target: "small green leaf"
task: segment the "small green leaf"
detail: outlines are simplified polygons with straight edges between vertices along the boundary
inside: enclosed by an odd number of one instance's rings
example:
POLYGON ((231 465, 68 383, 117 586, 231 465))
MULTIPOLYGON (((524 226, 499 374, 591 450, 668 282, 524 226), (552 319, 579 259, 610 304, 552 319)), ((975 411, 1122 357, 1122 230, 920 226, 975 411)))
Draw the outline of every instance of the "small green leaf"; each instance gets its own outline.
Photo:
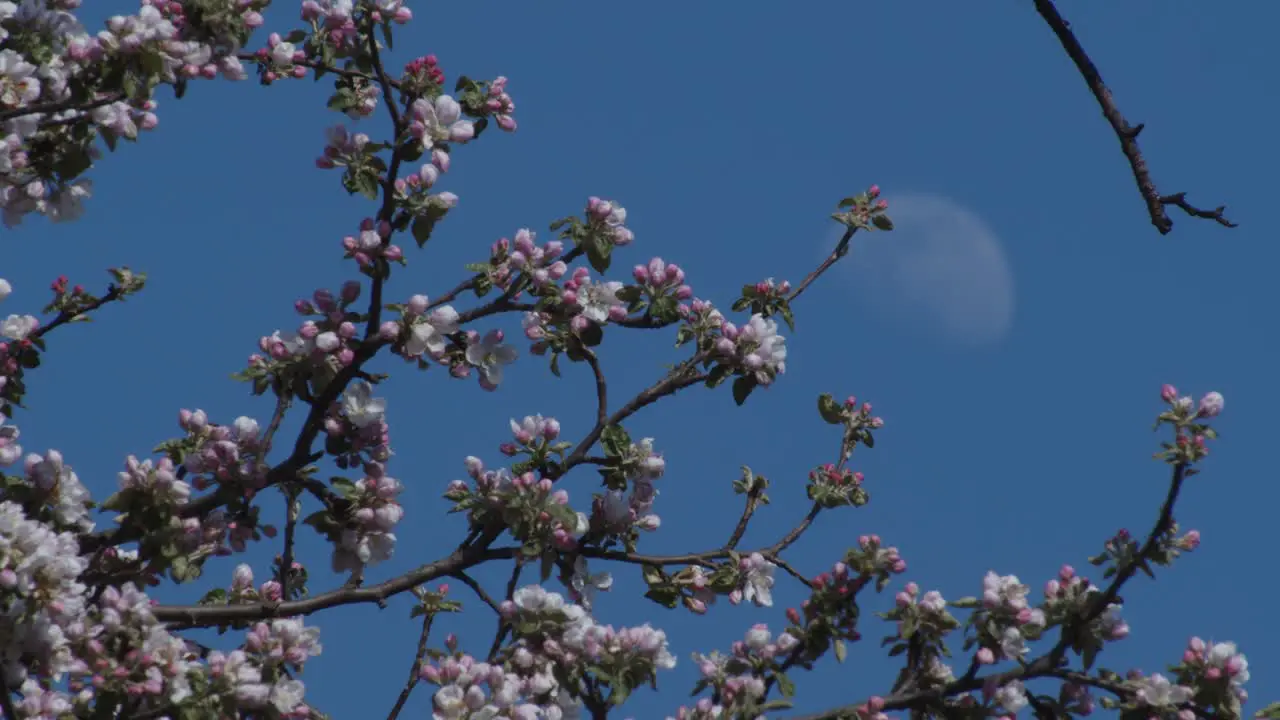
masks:
POLYGON ((876 228, 885 231, 890 231, 894 229, 893 221, 886 215, 881 214, 873 216, 872 221, 876 228))
POLYGON ((435 224, 435 220, 429 215, 416 217, 413 221, 411 231, 413 237, 419 247, 422 248, 429 239, 435 224))
POLYGON ((832 395, 828 393, 824 393, 818 397, 818 409, 821 416, 827 423, 837 425, 844 422, 843 410, 841 405, 835 401, 832 395))
POLYGON ((775 676, 780 691, 784 697, 793 697, 796 691, 794 683, 784 672, 778 672, 775 676))
POLYGON ((758 383, 755 377, 750 375, 746 375, 737 377, 732 386, 732 393, 736 404, 740 406, 744 404, 747 399, 758 383))
POLYGON ((842 663, 845 661, 847 654, 847 647, 845 643, 842 639, 837 638, 834 642, 834 652, 837 662, 842 663))

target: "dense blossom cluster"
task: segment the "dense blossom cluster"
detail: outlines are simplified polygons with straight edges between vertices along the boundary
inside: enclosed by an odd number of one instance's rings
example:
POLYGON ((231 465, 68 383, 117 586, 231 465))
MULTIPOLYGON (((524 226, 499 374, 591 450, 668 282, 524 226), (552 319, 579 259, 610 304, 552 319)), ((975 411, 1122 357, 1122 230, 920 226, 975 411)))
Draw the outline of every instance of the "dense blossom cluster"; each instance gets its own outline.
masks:
POLYGON ((193 645, 167 631, 154 617, 151 599, 131 582, 93 594, 80 578, 89 568, 89 558, 80 555, 75 534, 57 531, 26 516, 18 504, 4 500, 0 505, 0 639, 0 658, 5 684, 21 691, 15 707, 22 718, 54 718, 89 708, 99 694, 131 698, 136 712, 150 712, 174 703, 209 702, 219 705, 226 700, 246 709, 273 706, 285 717, 308 717, 302 684, 280 673, 283 666, 300 667, 309 657, 319 654, 318 631, 293 618, 257 624, 246 636, 244 647, 228 654, 212 651, 205 665, 193 645), (52 683, 65 678, 65 692, 52 683), (195 688, 203 688, 203 697, 194 698, 195 688))
POLYGON ((14 226, 28 213, 43 213, 55 221, 74 219, 82 213, 82 201, 91 194, 91 181, 77 176, 101 154, 93 142, 101 135, 112 145, 117 138, 131 139, 157 126, 156 105, 148 82, 111 86, 109 79, 127 72, 140 73, 157 83, 177 84, 190 79, 224 77, 238 81, 248 76, 236 54, 263 20, 261 12, 268 0, 224 0, 198 3, 194 0, 162 2, 143 1, 137 14, 112 16, 96 35, 84 27, 73 14, 81 0, 26 0, 0 3, 0 21, 5 47, 0 52, 0 109, 6 119, 0 121, 0 204, 5 225, 14 226))
POLYGON ((503 617, 513 629, 515 640, 495 661, 485 662, 461 653, 422 668, 421 678, 439 687, 433 699, 435 717, 450 720, 504 718, 557 720, 579 716, 581 702, 575 697, 584 690, 584 680, 590 678, 598 687, 616 686, 629 674, 637 686, 660 671, 673 668, 677 662, 668 649, 666 634, 646 624, 638 627, 618 628, 596 622, 583 606, 567 602, 561 595, 534 585, 521 588, 499 607, 503 617))

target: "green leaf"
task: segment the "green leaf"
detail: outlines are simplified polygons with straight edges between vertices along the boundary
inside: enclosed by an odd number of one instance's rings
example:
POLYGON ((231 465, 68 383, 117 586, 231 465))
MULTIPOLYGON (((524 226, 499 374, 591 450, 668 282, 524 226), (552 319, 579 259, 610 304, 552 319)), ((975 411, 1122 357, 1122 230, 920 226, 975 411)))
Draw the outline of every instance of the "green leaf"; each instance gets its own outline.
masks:
POLYGON ((792 332, 795 332, 794 314, 788 303, 784 301, 779 306, 778 311, 784 321, 792 332))
POLYGON ((349 499, 359 493, 353 481, 340 477, 335 477, 331 479, 330 483, 337 492, 345 498, 349 499))
POLYGON ((775 676, 779 689, 784 697, 794 697, 796 688, 793 681, 783 672, 777 672, 775 676))
POLYGON ((758 383, 755 377, 751 375, 746 375, 737 377, 732 386, 732 393, 736 404, 740 406, 744 404, 747 399, 758 383))
POLYGON ((847 647, 845 643, 842 639, 837 638, 834 642, 834 653, 838 663, 842 663, 845 661, 847 654, 847 647))
POLYGON ((1084 648, 1083 652, 1081 653, 1083 666, 1086 671, 1089 671, 1092 667, 1096 659, 1099 649, 1097 646, 1090 645, 1090 646, 1084 648))
POLYGON ((597 235, 592 235, 585 245, 585 250, 588 261, 594 270, 602 274, 606 272, 610 265, 610 256, 612 249, 612 244, 607 238, 597 235))
POLYGON ((679 604, 679 594, 674 590, 666 588, 656 588, 648 591, 644 596, 656 603, 664 606, 670 609, 674 609, 679 604))
POLYGON ((886 215, 881 214, 873 216, 872 221, 876 228, 885 231, 890 231, 894 229, 893 221, 886 215))
POLYGON ((387 49, 389 50, 393 49, 393 40, 390 27, 390 23, 384 22, 382 25, 382 36, 387 49))
POLYGON ((419 247, 422 248, 429 239, 435 224, 435 219, 429 215, 416 217, 413 222, 411 228, 411 232, 414 239, 419 247))
POLYGON ((963 609, 973 609, 979 607, 980 603, 979 599, 975 597, 970 596, 947 602, 951 607, 963 609))
POLYGON ((605 450, 607 456, 614 457, 622 455, 631 444, 629 436, 625 429, 617 425, 609 425, 601 434, 601 443, 605 450))
POLYGON ((672 323, 679 319, 678 303, 677 299, 671 296, 666 296, 655 299, 649 311, 650 315, 661 322, 666 323, 672 323))
POLYGON ((616 297, 620 300, 626 303, 632 303, 638 301, 641 297, 644 289, 637 285, 623 287, 616 292, 616 297))
POLYGON ((722 384, 726 381, 731 374, 732 370, 729 366, 721 364, 714 367, 708 374, 705 384, 708 388, 715 388, 722 384))
POLYGON ((827 423, 836 425, 844 423, 843 406, 836 402, 831 394, 825 393, 818 397, 818 409, 821 416, 827 423))
POLYGON ((597 346, 602 342, 603 336, 603 330, 597 323, 588 323, 584 329, 579 333, 579 337, 583 345, 587 347, 593 347, 597 346))

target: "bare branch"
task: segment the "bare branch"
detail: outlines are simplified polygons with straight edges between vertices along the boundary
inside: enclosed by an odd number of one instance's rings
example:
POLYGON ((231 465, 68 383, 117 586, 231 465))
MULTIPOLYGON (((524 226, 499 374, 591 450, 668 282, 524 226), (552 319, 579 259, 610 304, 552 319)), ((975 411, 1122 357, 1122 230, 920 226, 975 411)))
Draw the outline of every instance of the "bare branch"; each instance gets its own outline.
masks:
POLYGON ((1225 206, 1221 206, 1212 211, 1201 210, 1190 205, 1185 200, 1185 192, 1162 196, 1156 188, 1136 139, 1144 126, 1130 124, 1119 110, 1109 89, 1104 82, 1099 71, 1051 0, 1034 0, 1035 8, 1052 30, 1093 94, 1104 116, 1112 128, 1128 161, 1138 188, 1145 202, 1152 223, 1161 234, 1169 234, 1174 224, 1165 209, 1166 205, 1175 205, 1193 217, 1212 219, 1229 229, 1237 226, 1224 217, 1225 206))

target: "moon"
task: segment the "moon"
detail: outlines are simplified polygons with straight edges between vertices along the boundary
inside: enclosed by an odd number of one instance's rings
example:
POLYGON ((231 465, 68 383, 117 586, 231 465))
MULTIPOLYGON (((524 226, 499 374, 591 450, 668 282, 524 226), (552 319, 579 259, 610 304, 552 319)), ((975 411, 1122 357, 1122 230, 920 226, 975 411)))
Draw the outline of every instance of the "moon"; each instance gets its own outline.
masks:
POLYGON ((944 341, 969 346, 986 346, 1000 342, 1009 332, 1014 320, 1015 290, 1013 275, 997 234, 974 212, 951 200, 936 194, 907 194, 890 196, 888 212, 896 228, 890 232, 858 233, 843 264, 854 291, 878 318, 912 334, 922 333, 944 341))

